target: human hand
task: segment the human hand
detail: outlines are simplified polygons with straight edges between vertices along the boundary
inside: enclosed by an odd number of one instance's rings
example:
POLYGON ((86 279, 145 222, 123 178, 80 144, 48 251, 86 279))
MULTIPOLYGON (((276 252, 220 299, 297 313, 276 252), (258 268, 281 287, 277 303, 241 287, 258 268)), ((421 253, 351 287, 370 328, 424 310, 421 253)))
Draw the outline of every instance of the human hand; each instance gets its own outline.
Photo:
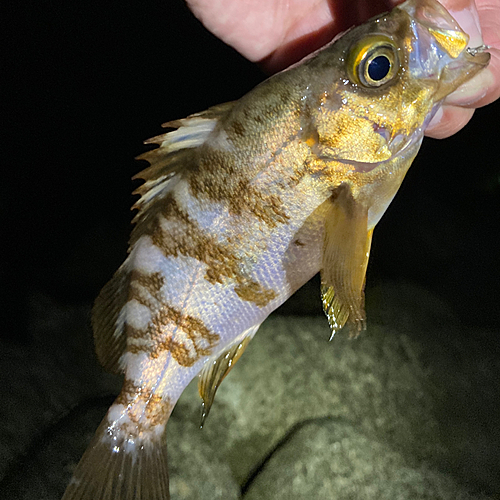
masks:
MULTIPOLYGON (((259 63, 266 72, 273 73, 286 67, 330 41, 335 35, 380 13, 389 10, 401 1, 394 0, 289 0, 186 0, 191 10, 210 31, 250 60, 259 63)), ((448 97, 426 131, 426 135, 438 138, 451 136, 465 126, 472 116, 475 108, 491 103, 500 96, 500 0, 490 0, 471 0, 440 0, 443 5, 471 37, 469 45, 473 47, 485 44, 492 47, 490 66, 448 97)))

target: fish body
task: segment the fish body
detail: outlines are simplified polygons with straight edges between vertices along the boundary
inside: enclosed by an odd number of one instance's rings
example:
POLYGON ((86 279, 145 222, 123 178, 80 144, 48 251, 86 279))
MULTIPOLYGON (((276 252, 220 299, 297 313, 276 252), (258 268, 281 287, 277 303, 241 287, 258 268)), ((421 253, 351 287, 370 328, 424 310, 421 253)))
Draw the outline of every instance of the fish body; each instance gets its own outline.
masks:
POLYGON ((169 499, 164 431, 171 411, 186 386, 197 374, 206 417, 220 382, 236 362, 266 317, 317 272, 321 272, 323 305, 333 334, 348 322, 355 333, 365 327, 363 290, 372 232, 397 191, 420 146, 426 126, 444 98, 488 63, 489 54, 467 52, 468 36, 435 0, 409 0, 394 10, 353 29, 293 67, 268 79, 239 100, 165 125, 176 129, 149 141, 160 146, 140 156, 151 165, 137 176, 143 180, 127 259, 99 295, 92 314, 97 354, 105 368, 124 375, 124 387, 102 422, 76 470, 62 500, 169 499))

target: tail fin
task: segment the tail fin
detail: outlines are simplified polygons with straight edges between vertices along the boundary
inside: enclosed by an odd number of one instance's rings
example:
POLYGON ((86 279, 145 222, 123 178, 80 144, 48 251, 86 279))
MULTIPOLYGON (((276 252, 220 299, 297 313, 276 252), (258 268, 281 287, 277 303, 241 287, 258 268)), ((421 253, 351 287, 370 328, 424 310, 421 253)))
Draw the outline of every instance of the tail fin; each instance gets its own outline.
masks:
POLYGON ((166 446, 164 441, 160 436, 148 439, 117 439, 110 428, 108 418, 105 417, 80 461, 64 494, 62 500, 170 500, 166 446))

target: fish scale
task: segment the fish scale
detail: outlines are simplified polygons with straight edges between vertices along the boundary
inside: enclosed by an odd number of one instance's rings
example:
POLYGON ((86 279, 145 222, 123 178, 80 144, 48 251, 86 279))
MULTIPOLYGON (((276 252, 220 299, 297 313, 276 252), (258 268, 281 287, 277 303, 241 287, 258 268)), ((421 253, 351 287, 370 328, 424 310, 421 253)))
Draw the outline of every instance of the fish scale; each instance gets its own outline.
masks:
POLYGON ((391 11, 345 33, 308 58, 262 83, 238 101, 219 105, 197 114, 164 125, 176 129, 146 142, 159 146, 140 156, 151 165, 135 177, 145 180, 135 193, 139 195, 127 259, 97 297, 92 316, 97 354, 105 369, 125 375, 122 391, 108 411, 74 473, 62 500, 169 500, 167 458, 164 435, 169 416, 185 387, 198 373, 205 420, 217 390, 267 316, 316 273, 320 271, 322 302, 333 334, 348 323, 354 336, 365 328, 364 284, 373 230, 396 193, 421 144, 426 125, 446 96, 488 64, 489 54, 467 48, 468 37, 436 0, 409 0, 391 11))

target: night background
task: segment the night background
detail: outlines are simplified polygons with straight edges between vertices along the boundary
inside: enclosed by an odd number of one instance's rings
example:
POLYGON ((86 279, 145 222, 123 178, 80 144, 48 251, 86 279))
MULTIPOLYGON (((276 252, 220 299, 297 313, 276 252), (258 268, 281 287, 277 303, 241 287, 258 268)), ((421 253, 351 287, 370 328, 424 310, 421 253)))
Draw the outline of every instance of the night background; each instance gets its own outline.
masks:
MULTIPOLYGON (((93 379, 80 391, 77 381, 51 401, 50 379, 55 366, 62 381, 72 367, 81 371, 75 352, 84 352, 92 364, 89 305, 125 257, 131 226, 132 190, 141 183, 130 178, 146 166, 133 158, 146 150, 141 141, 162 133, 161 123, 200 111, 214 104, 237 99, 266 77, 259 69, 206 31, 180 0, 118 3, 26 2, 1 8, 1 94, 3 187, 0 202, 3 241, 0 265, 2 289, 0 338, 2 387, 4 438, 0 430, 0 499, 58 498, 67 475, 53 484, 44 482, 68 457, 53 458, 41 474, 42 450, 51 446, 60 428, 72 429, 80 406, 96 414, 110 402, 116 382, 109 381, 92 392, 93 379), (44 348, 54 354, 54 360, 39 363, 44 348), (66 335, 71 337, 72 353, 65 356, 66 335), (37 396, 22 398, 23 392, 37 396)), ((481 456, 442 459, 449 465, 436 467, 457 480, 470 495, 459 498, 500 498, 498 373, 500 354, 500 261, 497 241, 500 227, 500 164, 498 148, 500 102, 477 111, 471 123, 454 137, 442 141, 426 139, 399 192, 375 231, 367 277, 368 327, 373 316, 375 323, 398 323, 398 312, 393 305, 390 320, 379 311, 401 299, 409 310, 413 300, 416 307, 405 333, 423 354, 422 366, 440 364, 425 349, 444 351, 451 345, 450 369, 459 375, 468 367, 457 408, 452 401, 443 414, 459 412, 455 423, 435 417, 441 434, 449 424, 459 436, 481 427, 481 456), (435 327, 442 334, 437 340, 432 332, 435 327), (425 306, 415 291, 424 295, 425 306), (485 378, 475 378, 479 370, 485 378)), ((276 313, 284 317, 322 315, 318 279, 307 285, 276 313)), ((412 498, 449 498, 426 493, 412 498)), ((94 380, 105 376, 92 367, 94 380)), ((243 493, 250 492, 248 473, 243 493)), ((330 335, 325 321, 323 337, 330 335)), ((185 498, 205 498, 192 493, 185 498)), ((396 492, 392 498, 407 498, 396 492)), ((335 343, 325 346, 334 352, 335 343)), ((94 418, 96 426, 103 413, 94 418)))

